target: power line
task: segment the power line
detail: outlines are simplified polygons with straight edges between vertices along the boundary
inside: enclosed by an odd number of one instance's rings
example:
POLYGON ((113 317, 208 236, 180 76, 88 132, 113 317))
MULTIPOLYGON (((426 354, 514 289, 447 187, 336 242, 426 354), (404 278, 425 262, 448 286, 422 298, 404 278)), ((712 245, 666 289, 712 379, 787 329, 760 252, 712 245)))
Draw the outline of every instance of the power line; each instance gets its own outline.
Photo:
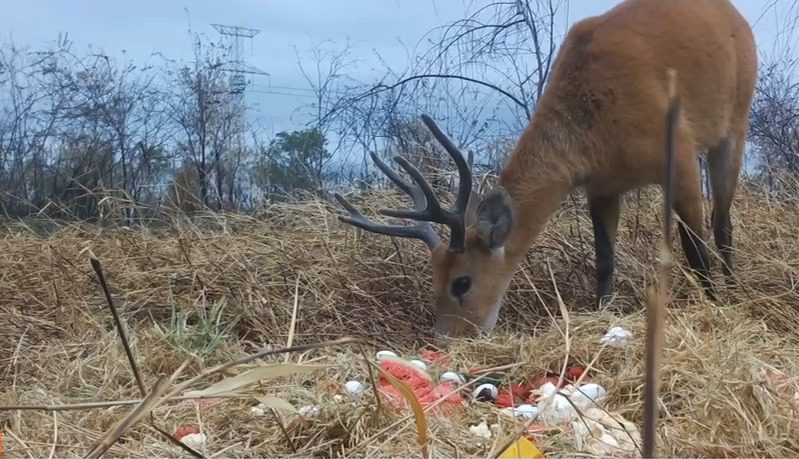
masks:
POLYGON ((266 90, 252 89, 248 92, 253 93, 264 94, 275 95, 288 96, 304 98, 315 98, 314 94, 300 94, 284 92, 266 90))
MULTIPOLYGON (((248 89, 252 92, 269 93, 273 92, 280 93, 287 91, 299 91, 298 97, 314 97, 318 96, 315 89, 275 85, 267 84, 269 85, 261 86, 253 85, 252 88, 258 88, 256 89, 248 89), (283 91, 274 91, 277 90, 285 90, 283 91)), ((344 96, 351 94, 348 90, 326 90, 325 95, 344 96)))

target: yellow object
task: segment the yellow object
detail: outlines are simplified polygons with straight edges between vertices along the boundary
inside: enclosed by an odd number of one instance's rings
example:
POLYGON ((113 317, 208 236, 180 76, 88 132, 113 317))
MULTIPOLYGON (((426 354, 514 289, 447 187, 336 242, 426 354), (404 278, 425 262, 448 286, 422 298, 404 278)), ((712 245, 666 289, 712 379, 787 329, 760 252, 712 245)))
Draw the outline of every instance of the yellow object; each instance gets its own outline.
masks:
POLYGON ((529 440, 525 437, 520 437, 516 442, 512 443, 509 447, 505 449, 499 457, 503 459, 530 458, 543 458, 544 454, 529 440))

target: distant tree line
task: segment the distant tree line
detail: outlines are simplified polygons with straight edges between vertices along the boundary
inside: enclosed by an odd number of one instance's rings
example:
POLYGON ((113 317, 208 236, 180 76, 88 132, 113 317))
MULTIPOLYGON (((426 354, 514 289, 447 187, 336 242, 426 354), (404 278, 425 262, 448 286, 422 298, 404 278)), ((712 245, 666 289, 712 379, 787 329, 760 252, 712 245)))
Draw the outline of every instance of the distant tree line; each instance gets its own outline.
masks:
POLYGON ((0 214, 14 218, 44 212, 50 215, 86 219, 99 217, 104 199, 112 196, 125 202, 125 218, 136 218, 137 207, 171 205, 188 210, 204 208, 215 210, 252 208, 258 188, 260 197, 283 196, 296 189, 321 190, 330 158, 324 135, 314 126, 279 134, 270 142, 262 142, 257 130, 247 124, 244 105, 231 76, 224 68, 230 54, 228 49, 217 44, 203 42, 198 36, 194 42, 194 61, 189 65, 179 66, 170 60, 154 57, 155 63, 118 62, 102 54, 93 52, 77 53, 66 39, 60 38, 49 50, 32 50, 9 45, 0 48, 0 214))

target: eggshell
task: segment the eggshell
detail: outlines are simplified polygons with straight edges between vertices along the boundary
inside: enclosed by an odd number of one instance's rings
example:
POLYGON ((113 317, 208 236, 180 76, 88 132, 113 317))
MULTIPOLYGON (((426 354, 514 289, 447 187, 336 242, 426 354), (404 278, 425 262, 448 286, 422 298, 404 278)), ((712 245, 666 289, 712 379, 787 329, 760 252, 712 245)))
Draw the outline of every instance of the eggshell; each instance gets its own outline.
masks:
POLYGON ((464 378, 459 374, 452 371, 448 371, 441 374, 440 379, 441 382, 449 381, 461 384, 465 382, 464 378))
POLYGON ((427 371, 427 367, 426 363, 421 360, 415 359, 414 360, 410 360, 410 362, 418 367, 424 371, 427 371))
POLYGON ((194 449, 203 449, 207 440, 206 434, 201 433, 191 433, 184 436, 179 440, 186 445, 194 449))
POLYGON ((397 357, 397 354, 391 351, 387 350, 382 350, 376 353, 376 357, 378 361, 381 360, 386 357, 397 357))
POLYGON ((498 395, 498 388, 492 384, 487 383, 479 386, 473 391, 473 397, 478 400, 485 401, 491 400, 492 401, 496 399, 498 395))
POLYGON ((516 407, 514 411, 514 415, 518 417, 522 417, 530 419, 534 418, 539 412, 539 407, 529 404, 523 404, 516 407))
POLYGON ((352 380, 345 383, 345 388, 352 396, 356 397, 360 397, 363 393, 364 389, 362 384, 358 381, 352 380))
POLYGON ((573 391, 570 397, 573 402, 579 407, 583 409, 586 409, 590 407, 595 407, 607 398, 607 391, 600 385, 594 383, 590 383, 581 386, 573 391))
POLYGON ((315 416, 319 414, 319 407, 315 405, 307 405, 299 408, 298 412, 301 416, 306 417, 311 417, 315 416))

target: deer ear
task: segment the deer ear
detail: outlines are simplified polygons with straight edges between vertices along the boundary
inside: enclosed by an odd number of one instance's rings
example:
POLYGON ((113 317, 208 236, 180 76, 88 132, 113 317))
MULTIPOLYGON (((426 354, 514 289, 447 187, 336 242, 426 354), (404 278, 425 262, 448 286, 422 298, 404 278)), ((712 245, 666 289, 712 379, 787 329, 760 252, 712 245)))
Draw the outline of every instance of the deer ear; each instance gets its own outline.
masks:
POLYGON ((503 246, 510 232, 513 222, 513 212, 511 204, 511 198, 501 186, 497 186, 487 193, 480 203, 476 212, 476 222, 477 236, 481 243, 490 249, 495 249, 503 246))

